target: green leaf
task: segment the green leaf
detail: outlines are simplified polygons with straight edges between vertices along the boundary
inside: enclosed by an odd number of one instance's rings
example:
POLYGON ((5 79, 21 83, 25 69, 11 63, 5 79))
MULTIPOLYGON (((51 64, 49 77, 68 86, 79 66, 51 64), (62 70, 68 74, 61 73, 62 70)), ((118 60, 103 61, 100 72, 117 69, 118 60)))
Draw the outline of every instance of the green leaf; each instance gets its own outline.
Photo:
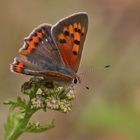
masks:
POLYGON ((52 120, 52 122, 50 124, 40 125, 40 123, 29 123, 25 130, 25 132, 27 132, 38 133, 43 132, 50 129, 55 127, 54 120, 52 120))
POLYGON ((19 110, 25 110, 27 107, 27 101, 26 103, 25 99, 20 99, 22 98, 18 96, 16 101, 9 100, 9 101, 4 102, 4 104, 9 105, 10 105, 10 109, 12 109, 12 110, 18 107, 21 109, 19 110))

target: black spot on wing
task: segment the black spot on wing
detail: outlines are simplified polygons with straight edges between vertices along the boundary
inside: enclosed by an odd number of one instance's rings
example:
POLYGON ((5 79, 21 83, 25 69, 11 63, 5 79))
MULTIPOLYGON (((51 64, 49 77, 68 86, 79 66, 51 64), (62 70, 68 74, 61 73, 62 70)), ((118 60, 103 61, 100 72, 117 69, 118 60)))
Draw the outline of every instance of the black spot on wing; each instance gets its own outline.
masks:
POLYGON ((76 40, 74 40, 74 43, 78 45, 80 45, 80 41, 76 40))
POLYGON ((59 42, 62 43, 66 43, 66 40, 64 39, 60 39, 59 42))
POLYGON ((73 55, 77 55, 79 54, 75 51, 73 51, 73 55))
POLYGON ((69 36, 69 31, 65 31, 64 34, 65 36, 69 36))
POLYGON ((77 32, 78 32, 78 28, 74 28, 74 31, 77 32))

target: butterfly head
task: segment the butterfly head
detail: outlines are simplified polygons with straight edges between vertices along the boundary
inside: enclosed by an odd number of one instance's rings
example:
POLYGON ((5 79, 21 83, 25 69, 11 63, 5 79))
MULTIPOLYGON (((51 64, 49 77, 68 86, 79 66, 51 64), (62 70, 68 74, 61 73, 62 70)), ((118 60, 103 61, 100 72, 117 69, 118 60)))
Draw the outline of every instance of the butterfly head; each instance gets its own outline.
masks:
POLYGON ((80 84, 81 82, 81 80, 79 76, 77 75, 75 75, 72 81, 72 84, 76 85, 74 84, 80 84))

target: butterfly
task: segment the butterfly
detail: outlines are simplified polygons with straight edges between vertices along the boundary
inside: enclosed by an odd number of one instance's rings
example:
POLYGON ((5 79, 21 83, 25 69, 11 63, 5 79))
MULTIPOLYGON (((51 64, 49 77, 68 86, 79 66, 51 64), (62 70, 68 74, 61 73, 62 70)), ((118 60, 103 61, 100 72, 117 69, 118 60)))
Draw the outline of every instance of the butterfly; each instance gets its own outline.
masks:
POLYGON ((78 75, 77 74, 81 58, 83 47, 85 40, 87 32, 88 26, 88 17, 87 13, 83 12, 79 12, 62 19, 59 21, 54 25, 47 24, 43 24, 36 28, 31 32, 29 36, 24 39, 24 43, 22 47, 19 51, 19 56, 15 57, 13 62, 10 67, 11 71, 14 72, 27 75, 39 76, 44 77, 53 81, 68 83, 68 84, 72 83, 76 84, 80 80, 78 75))

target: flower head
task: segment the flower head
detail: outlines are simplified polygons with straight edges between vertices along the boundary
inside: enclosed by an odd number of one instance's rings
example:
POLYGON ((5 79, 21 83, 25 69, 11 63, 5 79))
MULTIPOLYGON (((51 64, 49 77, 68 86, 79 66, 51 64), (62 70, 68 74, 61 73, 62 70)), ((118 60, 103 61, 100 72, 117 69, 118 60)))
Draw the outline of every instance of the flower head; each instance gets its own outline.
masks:
POLYGON ((39 96, 36 97, 31 100, 32 106, 32 107, 37 109, 42 108, 44 108, 44 98, 43 98, 39 96))

